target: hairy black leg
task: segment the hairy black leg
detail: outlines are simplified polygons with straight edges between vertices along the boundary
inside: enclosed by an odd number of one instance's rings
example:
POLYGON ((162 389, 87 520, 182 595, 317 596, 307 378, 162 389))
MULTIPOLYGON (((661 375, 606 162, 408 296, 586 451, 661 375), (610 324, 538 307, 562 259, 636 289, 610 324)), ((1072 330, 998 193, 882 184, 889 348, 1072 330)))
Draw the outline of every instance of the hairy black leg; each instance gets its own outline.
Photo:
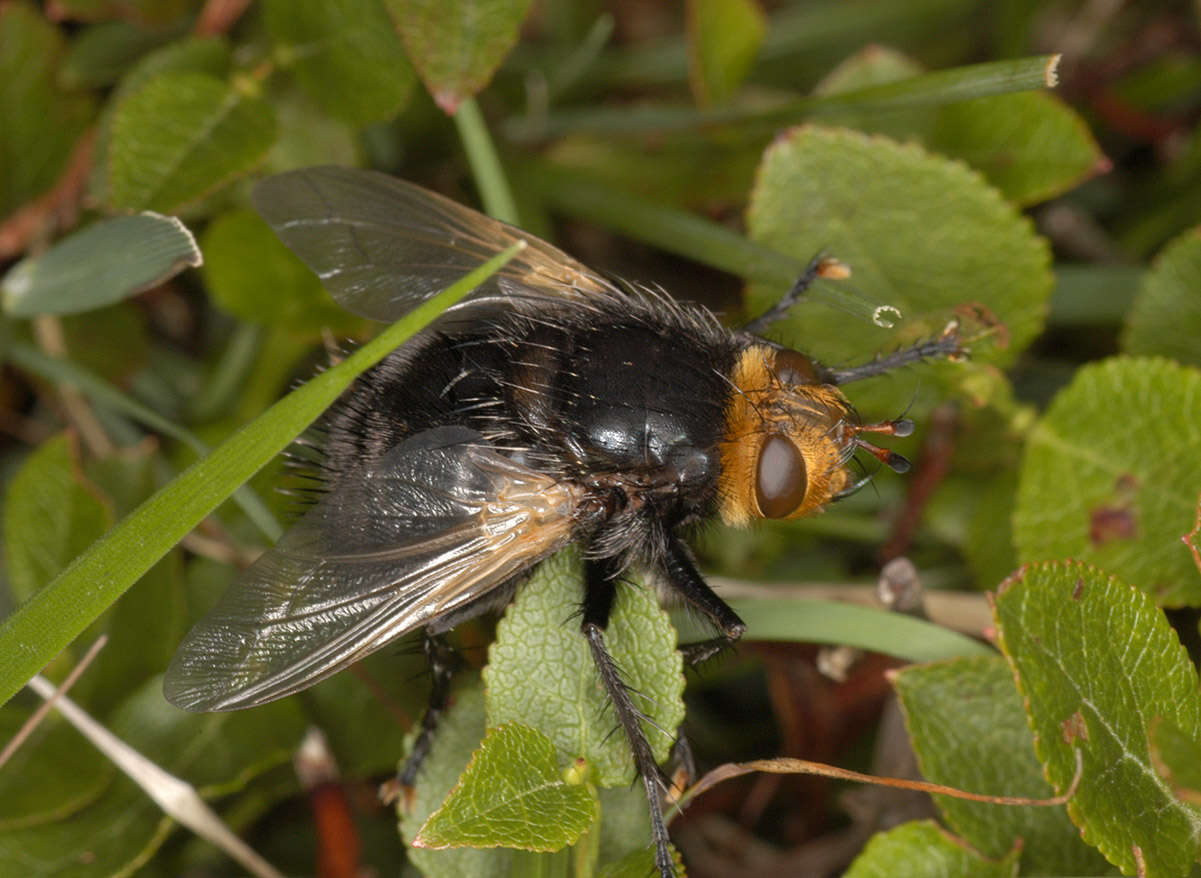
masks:
POLYGON ((789 311, 819 276, 826 261, 826 253, 819 253, 813 258, 789 291, 769 309, 743 326, 743 331, 760 334, 789 311))
POLYGON ((887 373, 900 367, 927 359, 940 358, 956 358, 964 355, 958 335, 958 324, 954 320, 936 337, 896 351, 888 355, 877 357, 870 362, 859 366, 843 369, 822 368, 821 378, 829 384, 841 385, 887 373))
POLYGON ((431 671, 433 680, 427 708, 421 720, 421 728, 412 750, 397 779, 403 790, 411 790, 423 762, 429 753, 439 721, 449 702, 451 682, 456 663, 454 652, 441 636, 426 632, 423 646, 431 671))
POLYGON ((604 631, 607 626, 615 597, 619 567, 611 561, 603 559, 588 562, 586 569, 586 591, 583 612, 582 632, 588 641, 594 661, 619 723, 631 748, 637 772, 645 788, 649 807, 656 868, 661 878, 675 878, 675 869, 671 854, 660 794, 661 781, 659 768, 640 722, 641 714, 635 706, 615 662, 604 643, 604 631))
POLYGON ((686 547, 678 537, 673 535, 668 538, 661 571, 667 582, 688 604, 708 617, 719 630, 720 634, 712 639, 682 646, 681 651, 688 664, 695 664, 705 660, 737 641, 745 633, 746 625, 738 616, 708 585, 697 569, 686 547))

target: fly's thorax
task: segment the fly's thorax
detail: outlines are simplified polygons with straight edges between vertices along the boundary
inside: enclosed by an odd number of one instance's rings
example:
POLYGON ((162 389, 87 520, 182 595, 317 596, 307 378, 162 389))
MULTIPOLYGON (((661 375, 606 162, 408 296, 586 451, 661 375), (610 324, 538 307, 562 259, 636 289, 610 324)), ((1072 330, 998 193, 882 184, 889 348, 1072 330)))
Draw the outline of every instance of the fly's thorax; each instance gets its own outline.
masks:
POLYGON ((794 519, 818 511, 851 483, 846 464, 854 450, 855 411, 840 391, 833 385, 822 383, 812 362, 800 352, 754 343, 739 354, 731 379, 737 389, 729 395, 721 453, 720 512, 725 523, 741 526, 759 518, 794 519))

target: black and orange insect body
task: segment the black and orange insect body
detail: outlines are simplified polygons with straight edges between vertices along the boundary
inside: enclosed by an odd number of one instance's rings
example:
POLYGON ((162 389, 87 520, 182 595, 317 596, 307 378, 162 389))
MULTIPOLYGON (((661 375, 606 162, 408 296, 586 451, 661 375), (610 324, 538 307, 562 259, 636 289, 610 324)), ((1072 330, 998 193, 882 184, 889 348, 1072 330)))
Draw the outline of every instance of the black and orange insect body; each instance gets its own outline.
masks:
MULTIPOLYGON (((373 172, 318 167, 269 178, 254 193, 260 212, 343 305, 370 318, 395 319, 519 238, 528 248, 468 299, 357 381, 324 420, 321 499, 253 566, 186 638, 168 672, 165 690, 171 702, 191 710, 222 710, 253 706, 301 690, 409 632, 423 628, 436 677, 430 707, 401 782, 412 784, 449 694, 447 652, 439 636, 473 614, 502 607, 539 562, 571 543, 582 546, 585 563, 581 626, 650 800, 657 869, 665 877, 674 874, 660 800, 660 772, 604 638, 620 577, 631 565, 651 570, 662 592, 702 613, 715 627, 713 639, 683 647, 687 660, 699 661, 742 636, 745 624, 707 585, 680 533, 688 524, 716 516, 733 525, 810 515, 858 485, 849 463, 859 448, 900 471, 904 459, 864 441, 862 433, 903 434, 913 427, 907 420, 863 425, 838 386, 928 357, 956 354, 954 332, 857 368, 832 370, 748 331, 730 331, 706 310, 677 302, 660 293, 607 281, 546 243, 422 189, 373 172)), ((794 295, 830 264, 815 259, 794 295)), ((779 307, 752 325, 759 329, 786 309, 779 307)))

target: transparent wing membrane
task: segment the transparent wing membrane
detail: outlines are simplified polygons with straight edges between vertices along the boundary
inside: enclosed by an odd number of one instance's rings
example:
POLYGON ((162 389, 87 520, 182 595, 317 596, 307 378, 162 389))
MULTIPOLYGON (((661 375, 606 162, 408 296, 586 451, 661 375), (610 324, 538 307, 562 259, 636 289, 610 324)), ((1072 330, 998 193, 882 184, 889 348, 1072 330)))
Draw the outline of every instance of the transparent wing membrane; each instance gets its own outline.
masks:
POLYGON ((217 605, 187 636, 168 669, 163 689, 169 701, 188 710, 226 710, 252 706, 292 694, 349 665, 431 619, 462 607, 516 576, 569 541, 578 490, 516 464, 488 447, 475 432, 454 427, 430 430, 403 442, 374 464, 342 481, 237 580, 217 605))
POLYGON ((315 272, 333 297, 350 310, 373 319, 392 322, 488 259, 522 239, 528 248, 477 290, 476 296, 529 294, 584 299, 590 294, 614 291, 610 283, 553 246, 514 227, 486 217, 451 200, 401 180, 373 171, 329 166, 297 170, 264 179, 253 190, 253 203, 283 242, 315 272))

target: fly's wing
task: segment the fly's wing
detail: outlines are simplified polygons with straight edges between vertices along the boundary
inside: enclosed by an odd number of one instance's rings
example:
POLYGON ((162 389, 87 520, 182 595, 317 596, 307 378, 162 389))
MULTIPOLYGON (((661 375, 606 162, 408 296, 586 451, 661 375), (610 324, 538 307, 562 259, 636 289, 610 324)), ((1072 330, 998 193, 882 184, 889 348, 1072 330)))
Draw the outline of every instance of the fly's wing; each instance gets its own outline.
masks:
POLYGON ((527 248, 477 290, 475 296, 546 296, 586 300, 590 294, 614 292, 611 284, 553 246, 514 227, 485 216, 440 195, 379 172, 331 166, 300 169, 265 179, 255 187, 252 198, 256 208, 282 241, 314 271, 335 300, 353 312, 381 321, 394 321, 517 240, 526 240, 527 248))
POLYGON ((432 429, 406 440, 374 464, 344 478, 243 575, 186 637, 168 668, 163 690, 168 700, 184 709, 202 711, 249 707, 292 694, 349 665, 396 638, 476 599, 567 543, 580 489, 520 466, 481 442, 479 435, 462 427, 432 429))

